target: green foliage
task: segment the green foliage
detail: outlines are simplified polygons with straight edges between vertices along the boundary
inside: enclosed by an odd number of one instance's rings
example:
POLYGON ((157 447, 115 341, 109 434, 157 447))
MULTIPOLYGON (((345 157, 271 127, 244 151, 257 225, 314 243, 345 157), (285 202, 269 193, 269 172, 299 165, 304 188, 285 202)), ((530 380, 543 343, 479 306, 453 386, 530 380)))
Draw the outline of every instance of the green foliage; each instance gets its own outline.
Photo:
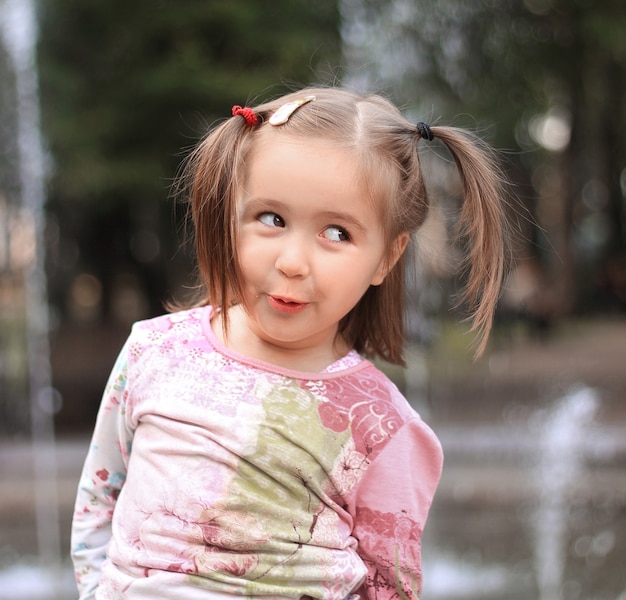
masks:
POLYGON ((519 254, 542 262, 546 282, 538 280, 550 315, 609 302, 624 307, 624 265, 626 261, 626 210, 623 198, 626 178, 626 143, 621 133, 626 127, 626 12, 621 0, 386 0, 351 0, 362 8, 359 15, 375 36, 374 43, 362 35, 362 55, 367 58, 369 46, 375 45, 378 55, 369 57, 398 102, 416 108, 418 117, 472 128, 507 153, 506 169, 515 183, 515 193, 531 218, 522 215, 519 254), (562 135, 558 144, 555 131, 544 127, 557 124, 562 135))
POLYGON ((278 93, 281 83, 303 84, 320 79, 320 69, 336 61, 339 45, 337 9, 334 2, 228 0, 136 1, 57 0, 41 4, 40 64, 44 127, 54 162, 51 193, 55 202, 125 202, 134 199, 163 197, 167 179, 174 175, 181 148, 191 144, 215 119, 228 117, 231 104, 243 104, 252 92, 262 95, 278 93))
POLYGON ((185 153, 217 120, 229 118, 232 105, 285 92, 285 88, 328 80, 338 60, 340 45, 338 8, 334 0, 307 2, 303 0, 108 0, 56 0, 40 3, 39 64, 43 128, 51 159, 48 195, 50 246, 48 250, 49 296, 64 319, 71 283, 79 272, 91 273, 102 285, 101 318, 110 320, 112 304, 127 296, 114 291, 121 279, 136 281, 142 305, 149 304, 147 313, 129 318, 162 312, 162 302, 175 294, 191 271, 190 261, 178 251, 181 236, 176 234, 180 215, 173 214, 169 188, 185 153))

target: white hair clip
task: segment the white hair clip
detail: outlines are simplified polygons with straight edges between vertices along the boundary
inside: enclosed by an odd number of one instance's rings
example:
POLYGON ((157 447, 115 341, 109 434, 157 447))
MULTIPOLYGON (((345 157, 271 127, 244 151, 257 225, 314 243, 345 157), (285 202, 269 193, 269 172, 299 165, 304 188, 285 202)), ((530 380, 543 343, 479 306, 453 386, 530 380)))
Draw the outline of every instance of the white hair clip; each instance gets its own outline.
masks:
POLYGON ((286 123, 295 111, 302 106, 307 103, 315 100, 315 96, 309 95, 286 103, 277 109, 269 119, 269 123, 274 126, 278 126, 286 123))

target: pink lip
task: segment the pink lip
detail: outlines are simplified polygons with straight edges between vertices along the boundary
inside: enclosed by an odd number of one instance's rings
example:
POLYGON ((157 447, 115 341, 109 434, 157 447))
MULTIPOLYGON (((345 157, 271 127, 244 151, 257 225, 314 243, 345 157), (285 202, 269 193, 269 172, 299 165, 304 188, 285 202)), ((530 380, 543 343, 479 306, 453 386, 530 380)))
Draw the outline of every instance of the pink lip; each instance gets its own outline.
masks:
POLYGON ((287 314, 294 314, 300 312, 306 308, 309 304, 269 295, 268 298, 268 302, 273 309, 279 312, 287 314))

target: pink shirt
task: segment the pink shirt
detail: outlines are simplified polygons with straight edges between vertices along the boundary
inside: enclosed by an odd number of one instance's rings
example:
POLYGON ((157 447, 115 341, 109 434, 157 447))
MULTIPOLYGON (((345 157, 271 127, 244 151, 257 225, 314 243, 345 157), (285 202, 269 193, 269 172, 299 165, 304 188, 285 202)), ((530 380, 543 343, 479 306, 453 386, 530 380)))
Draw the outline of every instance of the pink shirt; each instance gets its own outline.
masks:
POLYGON ((224 348, 215 338, 209 322, 213 309, 206 307, 163 316, 136 324, 117 361, 107 385, 78 490, 72 533, 72 553, 81 600, 113 598, 190 600, 238 596, 274 598, 314 598, 340 600, 351 594, 378 600, 397 598, 399 592, 416 599, 421 586, 420 538, 441 472, 442 454, 438 440, 385 375, 353 352, 320 373, 295 372, 241 356, 224 348))

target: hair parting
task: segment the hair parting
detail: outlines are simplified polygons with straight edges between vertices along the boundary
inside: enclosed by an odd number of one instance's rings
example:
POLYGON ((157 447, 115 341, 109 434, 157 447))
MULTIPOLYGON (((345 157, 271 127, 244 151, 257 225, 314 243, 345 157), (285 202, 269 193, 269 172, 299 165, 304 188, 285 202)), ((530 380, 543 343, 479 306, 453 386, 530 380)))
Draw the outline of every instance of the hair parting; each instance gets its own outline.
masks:
MULTIPOLYGON (((232 199, 240 185, 241 177, 242 147, 252 128, 245 119, 232 118, 207 134, 199 143, 184 162, 176 193, 186 200, 193 223, 193 238, 198 276, 198 283, 192 304, 197 306, 210 304, 217 307, 230 307, 241 295, 241 284, 236 259, 237 230, 236 225, 236 207, 232 199)), ((228 325, 227 319, 223 319, 225 330, 228 325)))

